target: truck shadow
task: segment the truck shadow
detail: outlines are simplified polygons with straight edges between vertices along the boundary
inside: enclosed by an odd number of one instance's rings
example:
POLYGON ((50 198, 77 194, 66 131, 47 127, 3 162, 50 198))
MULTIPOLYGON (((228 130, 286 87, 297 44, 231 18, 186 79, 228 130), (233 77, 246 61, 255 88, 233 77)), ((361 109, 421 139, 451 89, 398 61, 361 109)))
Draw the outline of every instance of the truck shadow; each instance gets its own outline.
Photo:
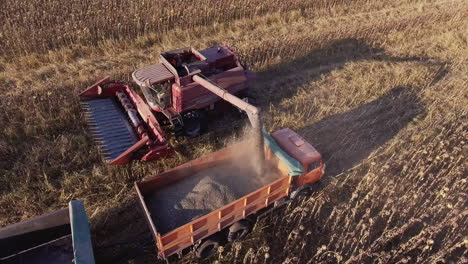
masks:
MULTIPOLYGON (((327 117, 309 126, 304 127, 297 132, 310 142, 320 151, 327 167, 323 181, 322 189, 330 184, 329 177, 342 173, 359 164, 370 156, 376 150, 387 143, 415 118, 425 113, 425 106, 417 96, 418 89, 413 87, 395 87, 382 96, 370 102, 357 107, 349 111, 327 117)), ((347 186, 342 188, 326 206, 321 207, 320 213, 312 219, 301 222, 295 218, 292 223, 283 221, 284 217, 290 213, 285 207, 272 213, 269 220, 265 222, 269 227, 265 230, 271 230, 279 227, 283 235, 291 233, 293 229, 301 225, 305 225, 307 229, 312 235, 306 239, 310 248, 320 247, 319 241, 327 240, 327 234, 321 227, 332 212, 334 206, 348 201, 351 196, 350 191, 354 186, 347 186)), ((281 252, 284 244, 268 243, 273 251, 281 252)), ((274 241, 279 234, 266 232, 267 241, 274 241)), ((329 255, 328 259, 322 260, 323 263, 341 263, 329 255)), ((299 204, 293 203, 294 207, 303 208, 309 206, 298 200, 299 204)), ((316 192, 309 201, 313 201, 320 192, 316 192)), ((279 254, 274 259, 280 259, 285 255, 279 254)), ((311 252, 303 252, 312 258, 311 252)))
POLYGON ((424 106, 416 94, 416 89, 408 87, 395 87, 386 94, 375 100, 347 112, 334 115, 325 118, 309 126, 302 128, 298 132, 321 151, 323 159, 327 165, 327 175, 334 176, 351 168, 366 158, 375 150, 394 137, 397 133, 417 116, 424 113, 424 106))

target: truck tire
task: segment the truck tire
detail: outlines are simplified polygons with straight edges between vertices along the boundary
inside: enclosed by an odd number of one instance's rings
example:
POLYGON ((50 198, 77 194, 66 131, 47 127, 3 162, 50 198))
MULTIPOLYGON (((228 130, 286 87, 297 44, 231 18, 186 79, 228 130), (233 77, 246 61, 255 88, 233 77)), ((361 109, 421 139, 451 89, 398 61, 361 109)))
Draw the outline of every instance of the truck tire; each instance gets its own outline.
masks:
POLYGON ((308 198, 308 196, 309 198, 312 192, 311 188, 307 187, 305 188, 304 188, 298 191, 298 192, 294 197, 294 199, 300 201, 298 200, 303 200, 308 198))
POLYGON ((216 253, 220 245, 221 245, 220 240, 217 236, 215 236, 205 240, 196 250, 196 257, 200 259, 208 258, 216 253))
POLYGON ((236 240, 242 239, 250 232, 251 226, 250 222, 246 220, 240 220, 232 225, 229 229, 229 232, 227 238, 228 242, 232 242, 236 240))
POLYGON ((305 185, 300 188, 292 193, 290 197, 295 200, 307 199, 307 198, 311 196, 311 194, 321 189, 321 181, 317 181, 316 183, 310 184, 305 185))

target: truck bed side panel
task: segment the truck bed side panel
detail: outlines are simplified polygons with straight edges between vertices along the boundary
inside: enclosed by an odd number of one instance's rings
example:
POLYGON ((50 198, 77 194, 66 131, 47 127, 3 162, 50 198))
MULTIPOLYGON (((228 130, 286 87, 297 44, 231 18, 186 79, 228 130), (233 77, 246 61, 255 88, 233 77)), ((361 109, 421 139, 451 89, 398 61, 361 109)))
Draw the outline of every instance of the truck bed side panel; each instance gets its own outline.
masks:
POLYGON ((182 250, 199 240, 207 237, 221 230, 269 205, 283 197, 287 196, 290 190, 291 176, 285 176, 270 184, 227 205, 218 210, 212 212, 174 230, 164 235, 157 234, 157 244, 160 256, 165 258, 182 250))

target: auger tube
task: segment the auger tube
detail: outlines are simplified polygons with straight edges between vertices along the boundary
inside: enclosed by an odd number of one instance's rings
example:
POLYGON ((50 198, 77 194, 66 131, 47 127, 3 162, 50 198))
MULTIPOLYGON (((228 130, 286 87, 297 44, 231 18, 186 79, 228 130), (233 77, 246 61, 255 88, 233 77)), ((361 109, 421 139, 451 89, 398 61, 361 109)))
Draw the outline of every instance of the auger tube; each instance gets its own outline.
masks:
POLYGON ((264 155, 264 144, 262 131, 263 127, 261 118, 260 113, 260 109, 252 105, 221 88, 216 85, 208 80, 205 79, 198 75, 193 75, 193 81, 199 84, 205 88, 209 90, 220 97, 224 100, 230 103, 246 112, 248 116, 250 122, 253 128, 257 153, 256 157, 258 166, 257 169, 260 176, 263 171, 265 158, 264 155))

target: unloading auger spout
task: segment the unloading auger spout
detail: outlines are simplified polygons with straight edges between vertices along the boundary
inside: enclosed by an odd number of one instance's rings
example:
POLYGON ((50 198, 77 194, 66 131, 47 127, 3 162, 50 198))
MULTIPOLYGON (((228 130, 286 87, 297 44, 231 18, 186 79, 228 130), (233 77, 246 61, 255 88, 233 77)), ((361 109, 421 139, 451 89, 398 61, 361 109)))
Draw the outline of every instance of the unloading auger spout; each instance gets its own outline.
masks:
POLYGON ((263 126, 260 114, 260 109, 239 98, 197 74, 193 76, 193 81, 199 84, 233 105, 246 112, 253 129, 255 144, 257 155, 255 154, 256 162, 259 166, 257 168, 259 175, 263 172, 265 159, 264 154, 264 143, 262 130, 263 126))

